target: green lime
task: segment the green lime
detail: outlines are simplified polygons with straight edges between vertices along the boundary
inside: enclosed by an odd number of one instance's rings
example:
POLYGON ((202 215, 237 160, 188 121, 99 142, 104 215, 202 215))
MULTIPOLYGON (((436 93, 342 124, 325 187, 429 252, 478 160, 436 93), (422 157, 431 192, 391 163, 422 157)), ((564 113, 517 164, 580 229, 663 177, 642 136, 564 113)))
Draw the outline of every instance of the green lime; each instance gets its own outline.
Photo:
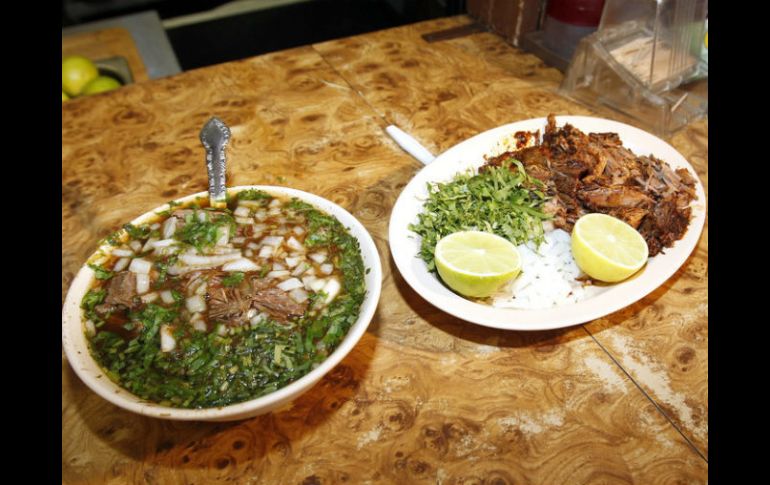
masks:
POLYGON ((62 59, 62 89, 68 96, 72 97, 80 95, 85 85, 99 76, 98 70, 92 61, 82 56, 69 56, 62 59))
POLYGON ((99 76, 84 86, 82 93, 84 95, 90 95, 116 89, 122 86, 120 82, 113 78, 108 76, 99 76))
POLYGON ((606 282, 616 282, 624 280, 638 271, 646 262, 648 258, 648 247, 646 241, 637 230, 620 219, 602 213, 590 213, 579 218, 574 227, 571 238, 572 253, 579 268, 594 279, 606 282))
POLYGON ((521 258, 515 245, 500 236, 480 231, 462 231, 445 236, 437 243, 435 251, 435 261, 438 272, 442 279, 450 288, 464 296, 475 297, 488 297, 503 285, 517 276, 521 269, 521 258))

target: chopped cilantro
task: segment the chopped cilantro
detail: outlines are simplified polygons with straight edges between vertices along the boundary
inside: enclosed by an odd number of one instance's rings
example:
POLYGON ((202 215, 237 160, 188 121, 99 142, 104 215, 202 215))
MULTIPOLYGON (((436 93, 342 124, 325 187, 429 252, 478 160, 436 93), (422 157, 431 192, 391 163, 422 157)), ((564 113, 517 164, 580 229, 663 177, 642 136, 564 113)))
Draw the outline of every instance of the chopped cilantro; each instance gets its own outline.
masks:
POLYGON ((222 283, 224 286, 231 287, 238 286, 244 279, 245 274, 242 272, 234 272, 222 279, 222 283))
POLYGON ((418 216, 418 224, 409 224, 409 229, 422 237, 420 255, 431 271, 435 271, 434 249, 440 239, 452 233, 467 230, 476 230, 490 232, 506 238, 517 245, 532 240, 539 244, 544 240, 542 221, 551 218, 541 210, 546 199, 543 183, 527 174, 519 160, 509 159, 498 167, 492 167, 482 173, 474 174, 470 171, 456 175, 453 180, 445 183, 428 184, 429 195, 422 212, 418 216))

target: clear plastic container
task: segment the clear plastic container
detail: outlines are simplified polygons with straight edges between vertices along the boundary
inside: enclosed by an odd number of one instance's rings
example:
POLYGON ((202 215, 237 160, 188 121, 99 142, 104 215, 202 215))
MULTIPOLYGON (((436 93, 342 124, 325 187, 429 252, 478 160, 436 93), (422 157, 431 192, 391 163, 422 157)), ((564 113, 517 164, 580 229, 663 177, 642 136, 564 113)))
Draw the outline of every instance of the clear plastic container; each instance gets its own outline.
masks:
POLYGON ((582 39, 576 50, 560 89, 561 93, 589 105, 603 105, 630 117, 657 134, 666 136, 693 120, 707 115, 708 105, 707 99, 691 91, 677 89, 684 83, 703 76, 702 49, 707 17, 707 2, 700 0, 607 0, 598 31, 582 39))

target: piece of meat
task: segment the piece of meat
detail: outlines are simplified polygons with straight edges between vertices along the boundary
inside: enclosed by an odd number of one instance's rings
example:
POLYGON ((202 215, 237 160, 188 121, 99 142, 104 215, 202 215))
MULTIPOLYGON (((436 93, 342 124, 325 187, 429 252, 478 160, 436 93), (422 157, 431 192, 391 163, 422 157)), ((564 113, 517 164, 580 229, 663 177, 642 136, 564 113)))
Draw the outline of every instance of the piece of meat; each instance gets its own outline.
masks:
POLYGON ((625 208, 610 210, 607 214, 622 220, 634 228, 638 228, 644 218, 649 214, 649 210, 641 208, 634 207, 632 208, 625 208))
POLYGON ((604 209, 635 208, 650 208, 653 204, 653 200, 643 192, 635 188, 626 186, 613 186, 609 187, 593 186, 578 191, 578 197, 588 208, 600 211, 604 209))
POLYGON ((254 308, 267 313, 275 319, 282 322, 286 322, 293 318, 302 316, 306 311, 308 304, 307 300, 301 304, 296 302, 290 297, 288 293, 278 288, 273 287, 258 291, 254 294, 253 303, 254 308))
POLYGON ((113 276, 110 280, 108 285, 106 297, 104 303, 111 304, 122 305, 128 307, 134 306, 134 299, 137 295, 136 284, 136 275, 128 271, 122 271, 113 276))
POLYGON ((102 304, 96 306, 95 309, 100 314, 108 314, 120 310, 130 309, 137 306, 135 298, 137 296, 136 285, 136 275, 128 271, 123 271, 114 275, 106 286, 107 294, 102 304))

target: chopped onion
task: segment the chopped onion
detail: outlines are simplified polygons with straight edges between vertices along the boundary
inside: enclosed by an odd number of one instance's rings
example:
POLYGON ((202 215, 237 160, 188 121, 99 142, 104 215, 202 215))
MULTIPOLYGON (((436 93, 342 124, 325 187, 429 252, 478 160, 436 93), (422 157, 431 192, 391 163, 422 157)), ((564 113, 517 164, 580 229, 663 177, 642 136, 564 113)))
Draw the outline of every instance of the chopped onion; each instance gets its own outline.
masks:
POLYGON ((231 242, 234 244, 242 245, 245 241, 245 237, 239 236, 240 237, 236 237, 232 238, 231 242))
POLYGON ((266 277, 269 278, 277 278, 284 277, 289 275, 289 271, 287 270, 280 270, 276 271, 271 271, 267 273, 266 277))
POLYGON ((138 252, 141 251, 142 246, 141 242, 137 241, 138 240, 134 240, 130 242, 129 245, 134 252, 138 252))
POLYGON ((275 198, 271 200, 268 206, 268 207, 273 208, 280 206, 281 202, 279 199, 275 198))
POLYGON ((324 301, 325 304, 329 304, 337 295, 341 289, 341 285, 339 281, 335 278, 330 278, 322 290, 327 295, 324 301))
POLYGON ((314 276, 306 276, 301 279, 304 284, 306 288, 311 289, 311 283, 319 279, 314 276))
POLYGON ((315 292, 319 292, 325 287, 327 283, 327 279, 318 278, 311 276, 307 276, 301 279, 308 290, 315 292))
POLYGON ((179 261, 187 265, 194 266, 200 266, 211 267, 218 266, 225 263, 236 260, 241 258, 241 252, 239 251, 224 254, 212 256, 206 256, 183 254, 179 256, 179 261))
POLYGON ((319 264, 323 263, 326 261, 327 255, 324 253, 320 252, 316 252, 309 255, 310 259, 314 261, 319 264))
POLYGON ((167 239, 158 240, 154 240, 152 243, 151 247, 156 248, 167 247, 177 243, 179 242, 175 239, 171 238, 167 238, 167 239))
POLYGON ((250 225, 253 223, 253 219, 248 217, 236 217, 235 220, 237 224, 246 225, 250 225))
POLYGON ((152 262, 148 261, 141 258, 136 258, 131 261, 128 269, 131 272, 139 274, 149 274, 152 267, 152 262))
POLYGON ((249 320, 256 316, 258 312, 256 309, 252 308, 251 308, 247 311, 246 316, 249 320))
POLYGON ((265 321, 269 318, 267 314, 263 313, 258 313, 250 319, 251 326, 254 327, 265 321))
POLYGON ((250 209, 242 204, 238 204, 240 205, 233 211, 234 216, 239 217, 249 217, 250 213, 250 209))
POLYGON ((85 321, 86 333, 90 336, 92 336, 96 334, 96 329, 94 324, 91 320, 87 320, 85 321))
POLYGON ((322 264, 319 268, 320 272, 323 274, 328 275, 332 273, 334 268, 332 264, 328 263, 324 264, 322 264))
POLYGON ((305 233, 305 229, 301 226, 296 226, 293 228, 293 232, 297 235, 299 236, 305 233))
POLYGON ((263 209, 261 209, 254 214, 254 218, 258 221, 263 221, 267 219, 267 212, 263 209))
POLYGON ((259 249, 259 245, 254 242, 250 242, 245 246, 248 248, 254 250, 259 249))
POLYGON ((146 241, 146 242, 143 247, 142 246, 141 252, 145 252, 149 250, 154 248, 154 243, 158 241, 158 239, 156 238, 151 238, 146 241))
POLYGON ((276 247, 281 245, 284 239, 282 236, 267 236, 262 239, 261 242, 263 245, 276 247))
POLYGON ((287 292, 295 289, 303 287, 303 282, 296 278, 290 278, 282 282, 277 285, 276 286, 280 289, 287 292))
POLYGON ((160 326, 161 352, 169 352, 175 349, 176 345, 176 340, 173 335, 173 328, 170 326, 165 324, 160 326))
POLYGON ((191 323, 194 329, 201 332, 205 332, 207 330, 206 323, 201 319, 199 319, 191 323))
POLYGON ((225 336, 226 335, 228 330, 226 326, 223 324, 219 324, 216 329, 216 333, 221 336, 225 336))
POLYGON ((306 250, 305 246, 292 236, 287 240, 287 246, 291 249, 295 251, 304 253, 306 250))
POLYGON ((128 265, 131 259, 127 257, 123 257, 117 261, 113 267, 112 271, 118 272, 124 270, 128 265))
POLYGON ((253 251, 250 249, 248 249, 244 251, 244 256, 249 257, 247 258, 252 258, 253 256, 253 251))
POLYGON ((285 270, 287 269, 286 266, 285 266, 278 262, 274 262, 272 266, 272 270, 285 270))
POLYGON ((299 276, 306 272, 310 267, 309 263, 303 262, 297 266, 291 273, 292 276, 299 276))
POLYGON ((327 283, 327 279, 324 279, 320 278, 310 284, 312 291, 317 292, 319 292, 323 290, 327 283))
POLYGON ((300 304, 306 301, 309 297, 308 293, 302 288, 295 288, 289 292, 289 295, 295 302, 300 304))
POLYGON ((178 265, 175 264, 168 267, 167 272, 170 275, 175 276, 183 274, 190 271, 193 271, 192 267, 185 267, 178 265))
POLYGON ((217 228, 217 235, 219 236, 215 245, 218 246, 223 246, 228 244, 230 235, 230 225, 225 225, 217 228))
POLYGON ((206 310, 206 303, 204 298, 200 295, 194 295, 185 299, 186 309, 192 313, 197 312, 202 312, 206 310))
POLYGON ((156 230, 160 228, 160 223, 153 223, 150 227, 151 230, 156 230))
POLYGON ((156 247, 153 253, 155 255, 161 257, 178 253, 181 249, 180 245, 173 244, 175 245, 156 247))
POLYGON ((136 289, 137 293, 141 295, 149 291, 150 281, 149 274, 142 274, 138 273, 136 276, 136 289))
POLYGON ((241 258, 234 261, 228 263, 222 266, 222 271, 237 271, 241 272, 256 271, 260 269, 252 260, 245 258, 241 258))
POLYGON ((267 225, 263 223, 252 224, 252 230, 253 230, 255 234, 264 232, 267 228, 267 225))
POLYGON ((260 250, 258 254, 259 257, 264 258, 268 258, 272 255, 274 251, 274 247, 270 246, 263 246, 260 250))
POLYGON ((165 303, 167 304, 171 304, 175 302, 175 300, 171 291, 169 290, 165 290, 160 293, 161 300, 165 303))
POLYGON ((298 257, 286 257, 285 260, 286 264, 289 268, 293 268, 297 266, 302 260, 302 258, 298 257))
POLYGON ((201 296, 205 295, 205 294, 207 290, 207 283, 208 282, 204 281, 195 289, 194 293, 201 296))
POLYGON ((281 214, 281 209, 276 207, 277 208, 272 208, 268 210, 267 214, 270 216, 276 216, 281 214))
POLYGON ((198 211, 197 213, 197 217, 200 222, 206 222, 208 217, 206 212, 204 211, 198 211))
POLYGON ((163 223, 162 234, 163 238, 166 239, 170 238, 175 234, 178 219, 175 217, 170 217, 163 223))
POLYGON ((142 296, 141 297, 142 302, 146 303, 150 303, 158 299, 159 295, 157 292, 152 292, 146 294, 142 296))
POLYGON ((122 249, 118 248, 119 249, 114 249, 112 252, 113 255, 120 257, 130 257, 134 255, 134 252, 130 250, 126 249, 122 249))

